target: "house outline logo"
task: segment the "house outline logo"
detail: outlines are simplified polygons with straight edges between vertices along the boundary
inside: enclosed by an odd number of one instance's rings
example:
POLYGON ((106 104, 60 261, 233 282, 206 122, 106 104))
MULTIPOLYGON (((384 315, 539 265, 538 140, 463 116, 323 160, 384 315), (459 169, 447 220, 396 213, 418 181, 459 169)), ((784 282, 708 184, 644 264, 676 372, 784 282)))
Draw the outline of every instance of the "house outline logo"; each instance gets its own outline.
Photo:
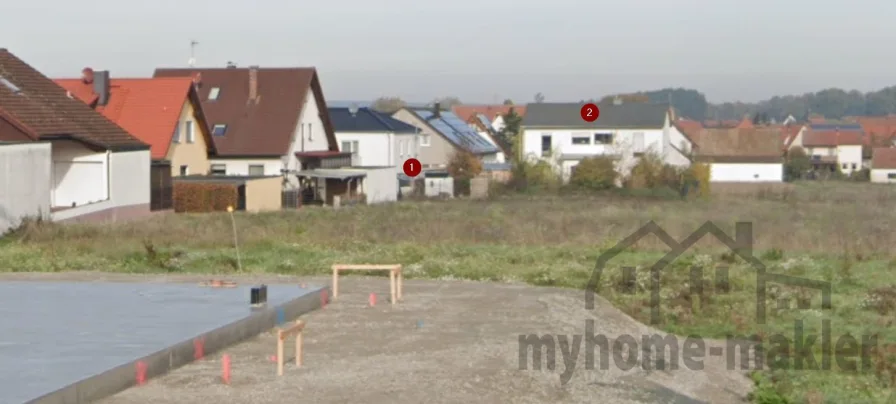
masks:
POLYGON ((643 238, 652 234, 659 238, 671 251, 653 264, 650 268, 651 273, 650 282, 650 322, 653 326, 661 322, 660 303, 660 283, 662 270, 707 235, 712 235, 732 252, 756 270, 756 324, 766 324, 766 283, 778 283, 787 285, 820 290, 822 294, 822 309, 827 310, 831 309, 831 300, 832 286, 830 282, 816 280, 775 273, 768 273, 766 266, 762 261, 753 255, 753 222, 736 222, 734 239, 711 221, 707 221, 681 241, 677 241, 654 221, 650 221, 609 249, 600 254, 586 287, 585 298, 587 310, 594 310, 594 301, 600 285, 601 276, 608 262, 643 238))

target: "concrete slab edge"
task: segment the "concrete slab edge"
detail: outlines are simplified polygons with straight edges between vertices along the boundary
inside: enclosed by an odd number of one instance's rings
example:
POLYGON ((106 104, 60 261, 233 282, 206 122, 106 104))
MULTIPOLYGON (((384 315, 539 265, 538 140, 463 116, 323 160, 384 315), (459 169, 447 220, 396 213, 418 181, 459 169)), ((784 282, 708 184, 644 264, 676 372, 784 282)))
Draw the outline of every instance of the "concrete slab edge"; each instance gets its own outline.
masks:
POLYGON ((204 352, 205 357, 256 336, 277 326, 277 309, 283 307, 285 321, 292 321, 305 314, 321 308, 321 291, 326 290, 328 296, 332 296, 330 286, 314 289, 309 293, 277 306, 273 306, 256 311, 242 319, 202 334, 154 353, 88 378, 82 380, 30 401, 24 404, 87 404, 106 398, 136 385, 136 366, 139 361, 146 363, 146 380, 157 377, 194 361, 194 339, 204 337, 204 352))

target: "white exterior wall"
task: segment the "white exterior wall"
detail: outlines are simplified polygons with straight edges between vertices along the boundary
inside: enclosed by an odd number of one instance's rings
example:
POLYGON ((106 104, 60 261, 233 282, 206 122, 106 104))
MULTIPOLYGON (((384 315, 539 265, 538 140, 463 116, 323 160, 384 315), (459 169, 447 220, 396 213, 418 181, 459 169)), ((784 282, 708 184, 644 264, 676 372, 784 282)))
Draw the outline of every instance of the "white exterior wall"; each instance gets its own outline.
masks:
MULTIPOLYGON (((280 175, 280 170, 285 167, 291 171, 297 171, 301 168, 299 160, 295 157, 295 153, 299 152, 318 151, 324 151, 329 150, 329 144, 314 92, 310 87, 305 99, 305 103, 287 155, 281 157, 275 173, 268 173, 268 165, 265 166, 265 175, 280 175)), ((298 186, 298 178, 294 175, 288 175, 288 187, 293 188, 298 186)))
POLYGON ((394 165, 402 168, 405 161, 410 158, 418 158, 420 150, 420 137, 416 134, 408 133, 406 134, 394 134, 391 138, 395 140, 392 142, 394 161, 394 165))
POLYGON ((20 224, 22 219, 28 217, 39 217, 50 218, 52 168, 52 147, 50 143, 29 143, 27 144, 12 144, 0 145, 0 235, 20 224))
POLYGON ((405 160, 419 157, 419 137, 414 133, 400 134, 388 132, 339 132, 335 134, 341 151, 343 142, 358 141, 358 150, 353 157, 352 162, 353 166, 378 167, 388 167, 403 166, 405 160))
MULTIPOLYGON (((52 220, 63 220, 114 208, 145 205, 147 213, 149 212, 150 198, 150 181, 151 159, 150 149, 139 151, 115 152, 102 153, 101 156, 105 159, 104 164, 108 169, 103 177, 106 181, 108 194, 112 196, 105 200, 95 203, 80 205, 74 208, 58 211, 52 214, 52 220)), ((77 180, 71 179, 72 182, 85 183, 96 182, 94 178, 82 178, 77 180)), ((66 181, 70 180, 67 174, 66 181)), ((54 143, 54 152, 56 148, 54 143)))
POLYGON ((78 206, 109 200, 109 153, 92 151, 81 144, 73 141, 55 141, 52 147, 52 179, 53 189, 51 195, 51 205, 55 207, 65 207, 78 206))
MULTIPOLYGON (((667 147, 664 147, 664 139, 667 133, 664 129, 627 130, 559 130, 525 129, 523 133, 523 152, 527 159, 544 159, 541 154, 541 136, 550 134, 552 138, 553 157, 558 157, 564 154, 587 155, 595 156, 604 155, 619 155, 620 159, 616 169, 623 175, 626 175, 638 160, 634 155, 635 152, 653 152, 663 156, 667 147), (595 133, 613 133, 613 144, 594 144, 594 138, 595 133), (572 138, 578 136, 589 136, 592 143, 588 145, 572 145, 572 138), (642 133, 643 143, 635 144, 636 133, 642 133)), ((557 169, 564 179, 569 179, 570 168, 578 164, 578 162, 564 162, 557 169)), ((552 158, 548 160, 557 165, 556 161, 552 158)))
POLYGON ((870 181, 874 183, 896 183, 896 169, 871 169, 870 174, 870 181), (891 174, 894 178, 890 178, 891 174))
POLYGON ((710 182, 783 182, 783 163, 710 163, 710 182))
POLYGON ((340 147, 340 151, 348 151, 343 148, 343 142, 358 142, 358 150, 355 150, 352 159, 352 166, 394 166, 394 160, 391 134, 386 132, 337 132, 336 137, 340 147))
MULTIPOLYGON (((506 161, 505 156, 503 152, 499 152, 493 155, 484 156, 483 160, 486 162, 503 163, 506 161)), ((500 146, 494 141, 489 133, 484 131, 477 131, 478 135, 484 140, 493 146, 500 150, 500 146)))
POLYGON ((671 165, 679 167, 684 167, 688 166, 692 163, 685 154, 691 151, 693 146, 687 138, 674 126, 669 126, 664 132, 664 144, 671 145, 663 149, 663 157, 664 161, 671 165))
POLYGON ((363 182, 363 192, 367 195, 367 204, 373 204, 397 201, 398 187, 399 189, 398 178, 398 174, 401 168, 393 166, 394 167, 371 168, 363 169, 367 174, 363 182))
POLYGON ((837 147, 838 164, 842 172, 848 174, 862 169, 862 145, 842 145, 837 147), (846 168, 842 167, 846 163, 846 168))
POLYGON ((503 129, 505 125, 504 121, 503 116, 502 114, 498 114, 492 123, 492 125, 493 129, 499 132, 503 129))
POLYGON ((283 167, 282 159, 278 158, 260 159, 231 159, 223 158, 221 159, 210 159, 210 166, 224 164, 226 169, 226 175, 244 176, 249 175, 249 165, 264 165, 264 175, 281 175, 281 170, 283 167))

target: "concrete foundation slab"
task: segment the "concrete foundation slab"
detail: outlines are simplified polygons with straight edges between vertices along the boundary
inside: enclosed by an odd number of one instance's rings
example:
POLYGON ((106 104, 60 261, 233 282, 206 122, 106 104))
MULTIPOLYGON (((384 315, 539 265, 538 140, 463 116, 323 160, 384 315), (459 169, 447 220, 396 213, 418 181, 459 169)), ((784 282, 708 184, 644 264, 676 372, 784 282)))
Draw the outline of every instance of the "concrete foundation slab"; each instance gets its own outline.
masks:
POLYGON ((289 321, 320 306, 321 287, 301 288, 297 285, 268 285, 268 305, 260 309, 252 309, 249 305, 251 284, 230 288, 209 288, 191 284, 94 282, 88 283, 58 282, 1 282, 0 287, 0 403, 87 403, 110 395, 136 384, 135 369, 137 360, 145 362, 148 379, 195 360, 198 337, 201 353, 207 355, 274 327, 278 321, 289 321))

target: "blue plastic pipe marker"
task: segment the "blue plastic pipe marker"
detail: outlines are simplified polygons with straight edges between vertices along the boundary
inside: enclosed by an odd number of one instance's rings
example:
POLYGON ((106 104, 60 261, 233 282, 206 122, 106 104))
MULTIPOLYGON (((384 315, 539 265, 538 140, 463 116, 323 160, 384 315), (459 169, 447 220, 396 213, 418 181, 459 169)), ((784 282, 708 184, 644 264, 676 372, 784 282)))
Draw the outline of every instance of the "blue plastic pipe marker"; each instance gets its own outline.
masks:
POLYGON ((285 313, 283 308, 282 307, 278 307, 276 311, 277 320, 276 320, 278 325, 281 325, 285 323, 285 313))

